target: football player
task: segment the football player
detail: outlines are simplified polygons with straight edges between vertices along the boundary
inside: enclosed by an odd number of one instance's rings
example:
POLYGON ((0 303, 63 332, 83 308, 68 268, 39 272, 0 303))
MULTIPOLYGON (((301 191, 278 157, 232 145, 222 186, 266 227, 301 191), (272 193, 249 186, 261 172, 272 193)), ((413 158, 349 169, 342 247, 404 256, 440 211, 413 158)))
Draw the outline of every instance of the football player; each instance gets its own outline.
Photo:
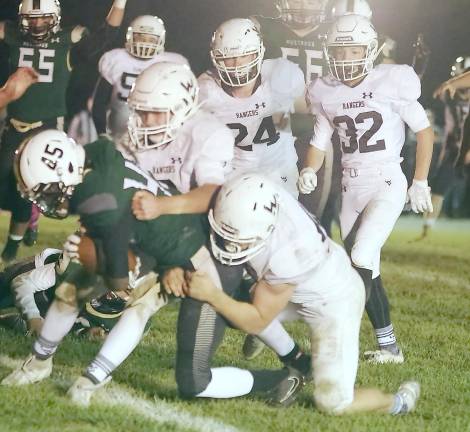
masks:
POLYGON ((0 109, 5 108, 9 103, 14 101, 20 98, 31 85, 37 82, 38 78, 38 73, 32 68, 28 67, 24 67, 16 70, 8 79, 4 86, 0 90, 0 109))
POLYGON ((166 214, 207 212, 210 200, 217 187, 224 182, 226 175, 230 173, 234 139, 229 129, 216 117, 200 106, 198 82, 188 66, 169 62, 153 64, 140 74, 128 98, 130 113, 128 128, 129 133, 121 141, 119 146, 127 157, 156 180, 171 182, 182 195, 167 197, 156 197, 152 194, 142 191, 137 194, 134 200, 135 214, 150 219, 166 214))
POLYGON ((317 120, 305 168, 301 172, 299 180, 300 193, 309 193, 315 189, 316 173, 323 162, 326 149, 333 131, 341 142, 343 175, 342 184, 342 205, 340 213, 341 236, 350 255, 353 264, 363 278, 366 290, 370 295, 366 304, 366 310, 375 330, 379 347, 377 351, 366 352, 368 359, 374 362, 403 362, 403 354, 397 344, 390 317, 388 300, 380 276, 380 251, 402 211, 408 196, 413 212, 433 210, 427 180, 433 145, 433 132, 423 107, 417 101, 421 91, 420 81, 411 67, 404 65, 374 65, 378 50, 377 34, 371 23, 364 17, 357 15, 347 15, 340 18, 331 26, 325 48, 330 70, 330 76, 313 81, 309 88, 308 97, 317 120), (407 182, 400 166, 400 153, 405 137, 405 122, 417 135, 416 165, 413 182, 407 193, 407 182))
POLYGON ((123 18, 126 0, 115 0, 104 25, 92 35, 86 37, 86 29, 80 26, 60 28, 61 12, 58 0, 23 0, 19 7, 19 24, 7 21, 0 23, 0 38, 9 48, 9 58, 12 70, 23 67, 32 67, 39 73, 38 81, 27 90, 24 95, 14 102, 10 103, 7 109, 7 123, 2 136, 0 146, 0 197, 12 212, 9 234, 1 256, 2 260, 7 263, 15 259, 20 244, 26 231, 31 214, 31 203, 22 199, 18 194, 12 168, 14 153, 20 143, 30 134, 44 128, 56 127, 62 130, 66 108, 66 91, 72 67, 87 59, 98 57, 107 49, 116 35, 123 18))
POLYGON ((247 262, 257 277, 252 303, 239 302, 229 297, 212 284, 203 272, 188 274, 186 292, 193 297, 211 304, 214 309, 237 327, 253 334, 261 332, 278 316, 282 320, 303 319, 310 328, 312 357, 314 361, 313 374, 315 407, 324 412, 338 414, 371 411, 395 414, 406 414, 414 409, 419 395, 419 384, 415 382, 404 382, 396 394, 386 394, 377 389, 354 388, 358 361, 360 324, 365 302, 365 292, 363 283, 343 249, 329 238, 313 216, 283 189, 278 187, 265 176, 254 174, 246 174, 228 181, 222 187, 209 214, 212 252, 217 259, 228 266, 247 262))
MULTIPOLYGON (((283 57, 299 65, 304 74, 306 85, 319 76, 323 76, 326 72, 325 61, 323 57, 322 40, 327 30, 325 22, 327 18, 327 0, 275 0, 274 4, 279 14, 277 18, 265 17, 257 15, 250 17, 259 27, 266 49, 265 59, 283 57)), ((334 170, 333 165, 339 165, 339 152, 333 153, 333 146, 331 152, 327 154, 325 165, 319 173, 319 187, 310 197, 300 195, 299 199, 307 209, 318 216, 328 231, 337 212, 336 204, 340 189, 340 176, 333 177, 334 170)), ((298 110, 290 116, 293 134, 296 138, 295 145, 299 160, 298 167, 303 168, 306 153, 313 130, 314 119, 309 111, 298 103, 298 110)))
POLYGON ((252 170, 256 170, 266 173, 296 196, 295 184, 298 176, 296 163, 297 157, 294 146, 294 138, 289 126, 283 130, 276 127, 276 118, 281 118, 293 110, 295 101, 303 96, 305 92, 304 77, 299 67, 286 59, 263 60, 265 49, 259 31, 251 20, 239 18, 224 22, 213 34, 210 53, 214 69, 203 73, 199 78, 201 100, 206 108, 227 125, 233 131, 235 138, 235 153, 232 163, 233 175, 252 170))
MULTIPOLYGON (((463 138, 464 126, 469 113, 470 103, 470 90, 467 88, 456 90, 451 99, 444 91, 440 98, 445 104, 445 131, 444 142, 439 157, 437 171, 431 179, 433 212, 424 214, 424 224, 421 238, 426 237, 430 229, 434 226, 436 221, 440 214, 445 196, 452 187, 456 179, 457 173, 457 165, 461 158, 461 151, 463 138)), ((470 57, 458 57, 451 69, 451 77, 455 78, 470 70, 470 57)))
POLYGON ((136 78, 144 69, 157 62, 170 62, 187 64, 187 60, 181 55, 165 51, 165 36, 166 32, 163 21, 158 16, 144 15, 136 18, 131 22, 127 30, 125 48, 117 48, 107 52, 102 56, 99 62, 100 77, 94 95, 92 114, 96 129, 99 134, 108 132, 116 142, 127 130, 127 123, 129 116, 127 104, 127 98, 132 85, 136 78))
POLYGON ((371 20, 372 16, 372 11, 369 4, 366 0, 336 0, 331 8, 330 13, 330 17, 333 21, 344 15, 349 14, 354 14, 363 16, 370 20, 371 20))
MULTIPOLYGON (((33 257, 27 258, 9 266, 0 275, 0 309, 11 308, 16 306, 19 311, 0 315, 0 326, 16 329, 27 335, 39 336, 44 320, 47 311, 54 298, 55 289, 61 277, 60 269, 57 265, 61 258, 62 250, 47 248, 33 257)), ((81 311, 73 327, 73 334, 93 338, 102 337, 113 327, 121 315, 126 303, 112 291, 100 297, 87 302, 81 311)))
MULTIPOLYGON (((63 133, 55 130, 46 130, 26 140, 19 150, 15 164, 19 187, 25 197, 35 202, 44 213, 65 217, 69 208, 79 214, 89 236, 102 242, 105 259, 104 277, 108 287, 118 295, 129 295, 126 311, 135 307, 137 320, 130 324, 123 316, 110 334, 109 339, 117 335, 135 347, 141 338, 146 322, 159 309, 166 304, 156 280, 156 274, 151 272, 136 281, 132 290, 128 293, 128 260, 127 253, 131 231, 140 250, 156 260, 160 272, 175 267, 193 271, 200 269, 212 275, 213 282, 232 296, 240 284, 241 268, 224 267, 214 262, 205 246, 208 240, 207 223, 205 214, 168 215, 146 222, 137 222, 131 216, 131 199, 136 190, 145 189, 155 193, 170 194, 173 188, 154 180, 115 149, 114 143, 104 136, 83 148, 75 143, 63 133)), ((299 372, 290 370, 252 372, 234 368, 210 369, 210 360, 223 335, 226 322, 207 305, 188 300, 183 302, 180 317, 177 376, 181 394, 185 396, 216 397, 233 397, 253 392, 270 390, 283 393, 286 398, 291 398, 302 386, 303 381, 299 372)), ((82 304, 95 294, 96 278, 74 260, 64 259, 59 265, 63 273, 39 336, 33 345, 33 352, 20 367, 2 380, 2 384, 16 386, 38 382, 48 377, 52 370, 52 358, 60 342, 73 326, 82 304)), ((112 379, 109 373, 129 355, 114 344, 105 344, 87 370, 84 376, 77 379, 69 391, 69 396, 77 403, 87 406, 93 393, 112 379)))

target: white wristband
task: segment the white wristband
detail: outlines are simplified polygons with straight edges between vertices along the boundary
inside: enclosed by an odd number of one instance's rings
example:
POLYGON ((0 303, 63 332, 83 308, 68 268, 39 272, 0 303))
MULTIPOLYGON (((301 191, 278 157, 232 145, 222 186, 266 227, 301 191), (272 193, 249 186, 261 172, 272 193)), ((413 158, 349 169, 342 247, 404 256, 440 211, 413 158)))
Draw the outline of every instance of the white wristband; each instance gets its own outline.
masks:
POLYGON ((428 183, 427 179, 425 180, 421 180, 413 179, 413 184, 415 184, 420 187, 426 188, 428 187, 428 183))
POLYGON ((113 7, 115 7, 121 9, 125 9, 126 4, 127 0, 114 0, 113 7))

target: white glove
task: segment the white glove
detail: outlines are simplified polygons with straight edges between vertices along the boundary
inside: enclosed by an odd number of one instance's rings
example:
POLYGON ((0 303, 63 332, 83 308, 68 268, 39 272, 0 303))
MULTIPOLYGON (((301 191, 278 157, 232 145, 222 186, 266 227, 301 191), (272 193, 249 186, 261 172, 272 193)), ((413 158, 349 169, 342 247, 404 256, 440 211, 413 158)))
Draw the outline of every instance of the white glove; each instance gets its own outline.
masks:
POLYGON ((309 194, 315 190, 317 185, 317 176, 314 169, 310 167, 306 167, 300 171, 299 178, 297 184, 300 193, 305 194, 309 194))
POLYGON ((431 200, 431 191, 429 186, 427 180, 418 180, 414 179, 412 184, 408 191, 407 201, 409 201, 412 209, 414 213, 426 212, 433 213, 433 208, 431 200))

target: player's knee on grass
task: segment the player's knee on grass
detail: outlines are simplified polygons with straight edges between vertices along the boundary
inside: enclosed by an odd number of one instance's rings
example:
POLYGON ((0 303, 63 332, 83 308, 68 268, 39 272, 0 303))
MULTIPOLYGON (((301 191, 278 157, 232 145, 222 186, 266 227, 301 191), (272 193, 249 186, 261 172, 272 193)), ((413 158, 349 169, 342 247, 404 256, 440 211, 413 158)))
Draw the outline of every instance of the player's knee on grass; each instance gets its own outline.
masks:
POLYGON ((327 414, 338 415, 342 414, 353 401, 354 394, 345 394, 338 382, 327 380, 323 380, 315 384, 314 396, 315 404, 318 410, 327 414))
POLYGON ((205 365, 194 365, 192 359, 195 353, 182 353, 179 357, 175 373, 179 396, 184 399, 188 399, 195 398, 207 388, 212 378, 210 368, 205 365))

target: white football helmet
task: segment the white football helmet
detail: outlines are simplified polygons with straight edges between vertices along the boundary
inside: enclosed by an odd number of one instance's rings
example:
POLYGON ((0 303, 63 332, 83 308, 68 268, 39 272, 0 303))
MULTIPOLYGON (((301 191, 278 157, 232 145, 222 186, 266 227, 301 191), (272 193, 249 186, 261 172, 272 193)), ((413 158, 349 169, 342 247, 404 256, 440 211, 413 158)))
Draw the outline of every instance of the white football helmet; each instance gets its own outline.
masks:
POLYGON ((368 19, 359 15, 349 14, 339 17, 332 25, 327 34, 326 44, 324 47, 325 54, 330 72, 334 77, 341 81, 350 81, 365 76, 371 71, 374 66, 374 62, 379 53, 377 33, 374 27, 368 19), (335 49, 338 47, 359 47, 364 47, 364 54, 361 59, 349 60, 337 60, 335 57, 335 49))
POLYGON ((213 63, 216 68, 221 81, 227 85, 234 87, 243 86, 253 81, 259 76, 264 55, 265 49, 261 36, 257 27, 251 20, 242 18, 237 18, 226 21, 219 26, 212 36, 211 49, 210 55, 213 63), (254 55, 253 59, 247 63, 242 65, 228 66, 224 63, 226 59, 232 59, 250 55, 254 55))
POLYGON ((367 1, 365 0, 336 0, 331 9, 331 18, 336 19, 343 15, 350 14, 360 15, 370 20, 372 17, 372 11, 367 1))
POLYGON ((35 42, 41 42, 47 40, 52 34, 57 32, 60 28, 61 10, 58 0, 23 0, 19 6, 19 26, 22 33, 28 36, 35 42), (38 18, 51 18, 48 22, 39 26, 32 22, 38 18))
POLYGON ((276 0, 276 7, 280 14, 280 18, 291 27, 298 28, 317 25, 326 20, 326 11, 328 0, 276 0))
POLYGON ((198 99, 199 88, 197 80, 193 73, 187 65, 165 62, 160 62, 150 66, 138 76, 131 89, 128 99, 130 114, 128 125, 130 140, 129 145, 133 151, 143 151, 161 146, 173 140, 178 130, 188 118, 194 114, 199 108, 198 99), (145 124, 143 117, 146 112, 161 113, 165 114, 163 123, 152 125, 145 124))
POLYGON ((134 19, 130 24, 127 30, 125 48, 131 55, 138 58, 147 59, 152 58, 164 51, 165 39, 166 32, 163 21, 159 17, 148 15, 143 15, 134 19), (148 41, 141 41, 139 35, 147 35, 148 41))
POLYGON ((249 261, 263 250, 270 235, 275 228, 279 211, 279 203, 278 186, 260 174, 244 174, 226 182, 221 188, 217 196, 213 209, 210 209, 208 217, 211 228, 210 238, 212 251, 215 257, 224 264, 231 265, 237 265, 249 261))
POLYGON ((56 130, 44 130, 26 139, 17 150, 15 154, 14 169, 19 191, 23 197, 37 205, 43 214, 49 217, 62 218, 66 217, 68 213, 68 201, 72 194, 76 185, 82 183, 84 170, 85 156, 84 149, 63 132, 56 130))

